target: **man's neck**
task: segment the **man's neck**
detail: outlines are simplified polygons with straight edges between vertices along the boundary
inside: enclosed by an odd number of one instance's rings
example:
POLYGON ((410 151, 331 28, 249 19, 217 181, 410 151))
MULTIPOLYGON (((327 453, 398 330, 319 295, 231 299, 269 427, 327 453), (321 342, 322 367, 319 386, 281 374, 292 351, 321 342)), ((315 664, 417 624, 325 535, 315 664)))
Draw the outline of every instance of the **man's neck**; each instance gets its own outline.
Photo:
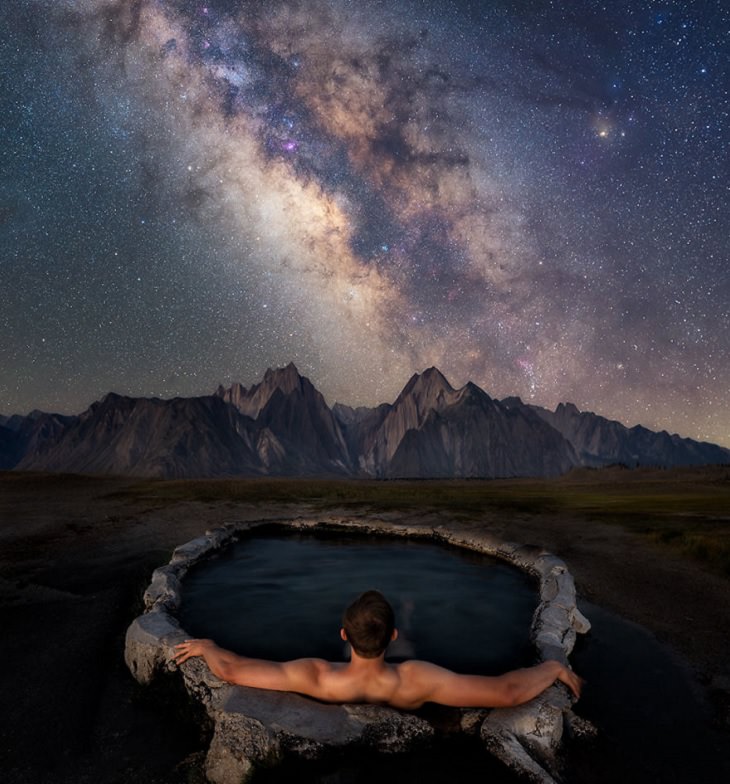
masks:
POLYGON ((383 670, 386 666, 384 659, 384 653, 377 657, 373 658, 367 658, 359 656, 354 650, 351 653, 351 658, 348 664, 348 669, 353 672, 363 673, 370 672, 375 673, 383 670))

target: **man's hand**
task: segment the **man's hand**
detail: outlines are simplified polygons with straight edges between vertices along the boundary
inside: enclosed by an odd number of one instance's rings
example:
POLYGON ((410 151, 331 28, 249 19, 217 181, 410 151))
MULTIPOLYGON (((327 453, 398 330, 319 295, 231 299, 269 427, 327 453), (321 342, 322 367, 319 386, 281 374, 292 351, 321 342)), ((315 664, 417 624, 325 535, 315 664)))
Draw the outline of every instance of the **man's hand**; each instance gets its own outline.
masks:
POLYGON ((176 651, 174 661, 178 665, 193 657, 200 656, 204 656, 205 652, 216 646, 211 639, 190 639, 174 646, 176 651))
POLYGON ((585 681, 573 671, 563 666, 558 676, 558 680, 565 684, 572 692, 576 699, 580 698, 582 687, 584 685, 585 681))

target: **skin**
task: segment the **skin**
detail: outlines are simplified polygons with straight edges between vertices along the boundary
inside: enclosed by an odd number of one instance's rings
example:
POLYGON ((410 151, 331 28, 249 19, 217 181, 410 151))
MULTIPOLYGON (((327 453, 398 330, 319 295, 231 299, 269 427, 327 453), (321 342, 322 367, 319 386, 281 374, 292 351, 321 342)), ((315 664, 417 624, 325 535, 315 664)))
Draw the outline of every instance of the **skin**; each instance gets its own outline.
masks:
MULTIPOLYGON (((393 664, 385 662, 384 653, 374 658, 365 658, 352 651, 351 660, 345 663, 334 663, 319 659, 308 658, 284 662, 275 662, 244 657, 221 648, 210 639, 192 639, 176 645, 175 662, 180 665, 192 657, 202 657, 214 675, 229 683, 270 690, 294 692, 332 703, 375 703, 412 711, 427 702, 458 707, 508 707, 522 704, 537 696, 557 680, 565 684, 577 699, 581 694, 582 679, 557 661, 546 661, 533 667, 512 671, 496 677, 458 674, 429 662, 414 660, 393 664)), ((343 640, 348 639, 343 628, 340 633, 343 640)), ((397 638, 397 630, 393 631, 393 639, 397 638)))

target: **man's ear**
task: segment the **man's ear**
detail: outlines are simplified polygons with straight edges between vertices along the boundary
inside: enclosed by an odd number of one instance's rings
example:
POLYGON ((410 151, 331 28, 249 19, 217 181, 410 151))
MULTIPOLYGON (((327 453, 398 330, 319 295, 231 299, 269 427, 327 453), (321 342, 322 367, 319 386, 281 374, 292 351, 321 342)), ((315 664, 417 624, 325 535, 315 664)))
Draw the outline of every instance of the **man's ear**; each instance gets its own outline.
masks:
POLYGON ((343 641, 347 641, 347 636, 344 628, 341 628, 340 630, 340 634, 341 638, 343 641))
POLYGON ((398 629, 396 628, 394 628, 391 638, 391 641, 395 641, 398 637, 398 629))

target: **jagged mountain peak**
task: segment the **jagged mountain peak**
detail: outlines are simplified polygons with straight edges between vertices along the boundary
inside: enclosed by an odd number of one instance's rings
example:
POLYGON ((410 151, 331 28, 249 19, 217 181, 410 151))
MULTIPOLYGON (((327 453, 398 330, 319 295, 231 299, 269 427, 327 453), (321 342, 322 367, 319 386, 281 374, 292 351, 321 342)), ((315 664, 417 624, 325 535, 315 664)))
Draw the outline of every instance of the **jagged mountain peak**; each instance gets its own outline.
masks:
POLYGON ((431 366, 423 371, 420 375, 421 380, 426 380, 430 383, 438 383, 447 387, 451 388, 450 384, 442 372, 434 366, 431 366))
POLYGON ((257 427, 266 431, 259 445, 264 450, 261 456, 267 468, 272 454, 278 455, 277 460, 290 471, 317 472, 325 469, 337 474, 350 471, 350 461, 345 440, 338 421, 321 394, 306 377, 301 376, 294 362, 282 368, 267 369, 261 382, 248 389, 237 383, 226 389, 219 387, 215 395, 255 421, 257 427))
POLYGON ((125 396, 113 391, 110 391, 97 402, 102 403, 106 401, 114 401, 123 399, 125 396))
POLYGON ((278 388, 286 394, 290 393, 300 386, 303 379, 294 363, 291 362, 283 368, 278 368, 274 369, 268 368, 265 373, 262 385, 269 388, 278 388))
POLYGON ((247 391, 245 387, 239 383, 235 382, 228 388, 224 387, 222 383, 218 385, 214 393, 215 397, 225 398, 232 390, 236 390, 239 394, 241 393, 245 394, 247 391))
POLYGON ((507 408, 514 408, 526 406, 520 396, 508 396, 508 397, 501 399, 500 403, 507 408))
POLYGON ((430 367, 420 374, 416 373, 412 376, 401 392, 394 405, 398 407, 399 403, 408 398, 414 398, 419 404, 430 404, 434 402, 441 396, 453 393, 454 389, 442 373, 436 367, 430 367))
POLYGON ((286 367, 273 369, 269 367, 265 372, 263 380, 249 389, 238 383, 233 384, 226 390, 221 384, 214 394, 234 406, 241 412, 255 419, 275 394, 282 394, 286 396, 296 391, 316 391, 310 381, 301 375, 294 363, 290 362, 286 367))
POLYGON ((576 405, 570 402, 562 402, 557 405, 555 412, 557 414, 563 413, 573 415, 579 415, 581 412, 576 405))
POLYGON ((420 374, 414 374, 411 380, 415 380, 415 384, 423 387, 443 389, 449 391, 453 391, 453 388, 442 372, 437 368, 433 366, 426 369, 420 374))
POLYGON ((80 416, 88 415, 91 412, 112 408, 126 401, 131 401, 132 399, 116 392, 110 391, 100 399, 92 403, 87 411, 80 416))
POLYGON ((492 402, 493 400, 488 394, 488 393, 472 381, 468 381, 464 386, 457 391, 457 395, 459 399, 471 398, 475 398, 492 402))

